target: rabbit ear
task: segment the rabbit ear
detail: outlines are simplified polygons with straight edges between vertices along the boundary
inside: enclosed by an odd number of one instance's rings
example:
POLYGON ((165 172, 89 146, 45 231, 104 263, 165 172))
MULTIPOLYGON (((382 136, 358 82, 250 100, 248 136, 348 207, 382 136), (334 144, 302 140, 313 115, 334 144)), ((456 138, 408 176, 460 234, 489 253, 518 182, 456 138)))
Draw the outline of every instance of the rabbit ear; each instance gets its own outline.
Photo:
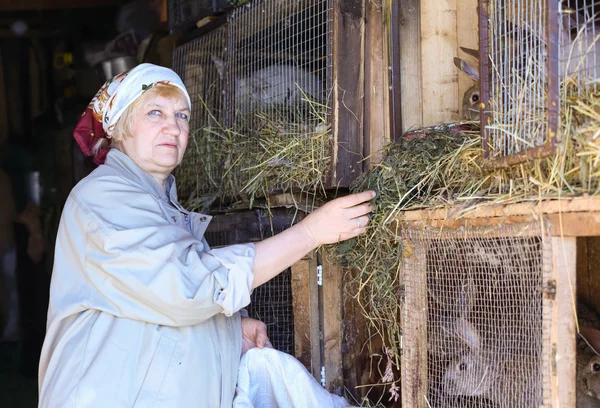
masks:
POLYGON ((592 349, 597 355, 600 355, 600 330, 594 328, 589 326, 583 326, 583 324, 580 328, 580 335, 592 349))
POLYGON ((460 49, 468 55, 469 55, 477 59, 478 60, 480 59, 480 55, 479 50, 464 47, 460 47, 460 49))
POLYGON ((480 349, 480 337, 478 332, 476 329, 468 320, 461 318, 457 320, 455 330, 457 337, 468 345, 472 350, 477 351, 480 349))
POLYGON ((211 55, 211 58, 215 66, 220 77, 223 78, 224 76, 224 72, 225 64, 223 60, 213 55, 211 55))
POLYGON ((468 62, 457 57, 456 58, 455 56, 454 61, 455 66, 470 77, 471 78, 476 81, 479 81, 479 71, 468 62))
POLYGON ((458 294, 459 311, 461 319, 466 320, 471 312, 473 308, 473 302, 475 297, 473 281, 471 276, 469 274, 461 284, 459 295, 458 294))

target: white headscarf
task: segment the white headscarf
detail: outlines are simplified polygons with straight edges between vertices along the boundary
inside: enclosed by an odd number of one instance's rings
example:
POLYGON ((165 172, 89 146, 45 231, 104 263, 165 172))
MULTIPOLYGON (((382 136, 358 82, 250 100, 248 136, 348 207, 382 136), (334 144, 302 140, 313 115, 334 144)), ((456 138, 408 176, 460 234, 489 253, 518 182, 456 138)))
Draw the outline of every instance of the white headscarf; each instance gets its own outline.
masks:
POLYGON ((95 119, 101 122, 107 138, 111 137, 116 123, 123 113, 136 99, 142 95, 144 91, 159 83, 172 85, 177 87, 182 90, 187 100, 190 110, 191 108, 191 100, 184 84, 179 76, 173 71, 167 68, 147 63, 143 63, 128 71, 118 75, 107 81, 92 100, 89 106, 92 110, 95 119))

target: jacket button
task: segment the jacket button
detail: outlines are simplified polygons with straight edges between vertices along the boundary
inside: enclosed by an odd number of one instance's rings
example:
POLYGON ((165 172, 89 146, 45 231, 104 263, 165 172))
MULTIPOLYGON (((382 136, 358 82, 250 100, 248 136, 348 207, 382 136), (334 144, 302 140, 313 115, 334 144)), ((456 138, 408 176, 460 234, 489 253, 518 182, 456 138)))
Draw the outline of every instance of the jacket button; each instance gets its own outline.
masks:
POLYGON ((172 216, 172 220, 173 222, 177 222, 177 220, 176 216, 172 216))
POLYGON ((206 221, 206 217, 204 216, 203 215, 200 219, 201 222, 205 222, 206 221))

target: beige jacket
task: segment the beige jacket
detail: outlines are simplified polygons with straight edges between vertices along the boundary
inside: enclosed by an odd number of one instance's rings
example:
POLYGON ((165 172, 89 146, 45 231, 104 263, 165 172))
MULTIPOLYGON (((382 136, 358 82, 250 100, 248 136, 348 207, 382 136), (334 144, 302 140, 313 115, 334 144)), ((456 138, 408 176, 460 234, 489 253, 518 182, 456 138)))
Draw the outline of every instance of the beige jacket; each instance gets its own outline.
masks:
POLYGON ((251 272, 255 251, 252 243, 211 250, 202 237, 211 217, 185 211, 177 202, 175 183, 172 175, 167 184, 168 197, 151 176, 139 169, 125 154, 113 149, 109 154, 105 165, 100 166, 73 189, 63 211, 57 238, 46 337, 41 357, 39 375, 40 396, 39 407, 78 407, 231 408, 234 394, 241 351, 241 325, 238 310, 249 303, 253 276, 251 272))

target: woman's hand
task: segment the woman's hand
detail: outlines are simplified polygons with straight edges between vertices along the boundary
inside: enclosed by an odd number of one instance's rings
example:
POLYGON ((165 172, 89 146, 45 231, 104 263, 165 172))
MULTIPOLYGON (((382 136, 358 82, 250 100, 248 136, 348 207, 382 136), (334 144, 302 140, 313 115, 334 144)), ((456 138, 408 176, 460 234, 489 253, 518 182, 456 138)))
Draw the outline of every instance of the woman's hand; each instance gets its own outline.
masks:
POLYGON ((267 334, 266 326, 263 322, 250 318, 242 317, 241 321, 242 327, 242 354, 246 353, 250 349, 256 347, 260 349, 266 347, 273 348, 267 334))
POLYGON ((376 196, 375 191, 366 191, 359 193, 353 194, 332 200, 315 211, 302 220, 299 225, 303 226, 306 233, 313 241, 316 246, 334 243, 352 238, 359 235, 365 231, 370 219, 368 214, 374 210, 374 207, 368 202, 376 196))

